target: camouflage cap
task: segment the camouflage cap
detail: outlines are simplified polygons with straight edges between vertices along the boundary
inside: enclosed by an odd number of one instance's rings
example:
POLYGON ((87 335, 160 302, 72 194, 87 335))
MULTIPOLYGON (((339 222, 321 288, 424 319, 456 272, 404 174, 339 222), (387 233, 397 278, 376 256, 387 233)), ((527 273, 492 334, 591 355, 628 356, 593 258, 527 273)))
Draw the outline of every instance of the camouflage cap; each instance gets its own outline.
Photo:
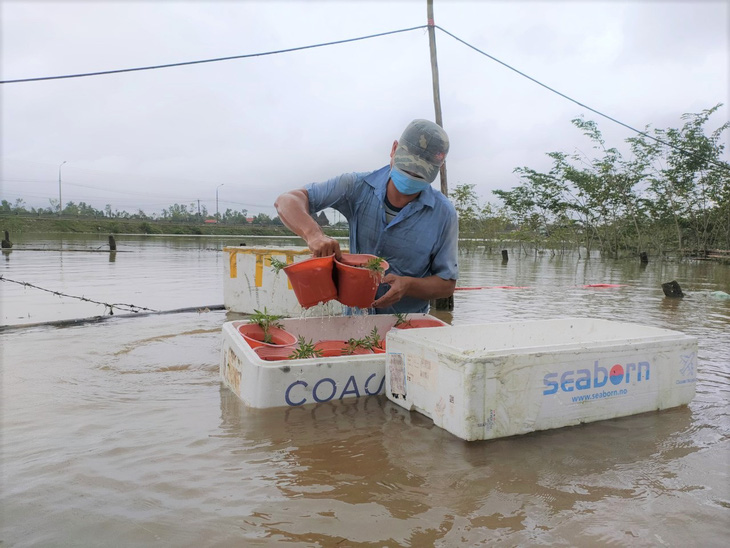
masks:
POLYGON ((408 172, 421 178, 430 183, 434 181, 444 161, 449 149, 449 140, 445 131, 435 123, 422 119, 418 119, 411 122, 405 129, 398 143, 394 158, 394 165, 403 171, 408 172))

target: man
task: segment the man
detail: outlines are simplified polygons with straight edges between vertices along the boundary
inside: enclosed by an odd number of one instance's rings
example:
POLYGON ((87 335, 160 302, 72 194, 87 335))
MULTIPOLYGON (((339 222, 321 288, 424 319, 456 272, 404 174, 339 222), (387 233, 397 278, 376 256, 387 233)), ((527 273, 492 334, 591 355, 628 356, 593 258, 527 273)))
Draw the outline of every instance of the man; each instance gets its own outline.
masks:
POLYGON ((390 265, 372 305, 378 313, 428 312, 430 299, 450 297, 453 293, 457 278, 458 224, 455 209, 445 196, 431 187, 448 152, 449 140, 444 130, 433 122, 418 119, 411 122, 405 129, 399 141, 394 141, 390 154, 390 165, 369 173, 352 173, 341 175, 322 183, 315 183, 281 194, 275 204, 280 218, 286 226, 305 240, 314 256, 341 255, 339 242, 325 235, 311 215, 329 207, 336 209, 348 219, 350 231, 349 244, 351 253, 365 253, 383 257, 390 265))

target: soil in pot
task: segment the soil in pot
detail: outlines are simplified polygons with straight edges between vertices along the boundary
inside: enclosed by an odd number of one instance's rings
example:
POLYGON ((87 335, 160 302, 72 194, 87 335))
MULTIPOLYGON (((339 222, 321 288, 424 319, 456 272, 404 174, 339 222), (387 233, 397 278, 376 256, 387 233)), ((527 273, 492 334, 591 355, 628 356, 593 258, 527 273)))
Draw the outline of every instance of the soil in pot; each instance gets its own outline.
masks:
POLYGON ((342 254, 341 260, 335 260, 336 280, 338 296, 338 301, 347 306, 362 308, 368 308, 372 304, 385 271, 390 268, 386 260, 380 260, 380 272, 366 268, 367 263, 377 258, 376 256, 367 254, 342 254))
POLYGON ((334 255, 326 257, 317 257, 291 264, 283 269, 289 280, 299 303, 305 309, 337 298, 337 290, 333 277, 334 255))

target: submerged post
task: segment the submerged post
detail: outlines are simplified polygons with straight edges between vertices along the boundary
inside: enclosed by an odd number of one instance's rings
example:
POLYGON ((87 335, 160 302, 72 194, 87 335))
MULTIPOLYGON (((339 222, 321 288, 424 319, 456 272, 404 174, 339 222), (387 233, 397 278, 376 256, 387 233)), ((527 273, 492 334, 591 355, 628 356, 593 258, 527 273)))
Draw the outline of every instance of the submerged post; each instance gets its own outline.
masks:
POLYGON ((8 249, 12 248, 12 243, 9 236, 9 231, 5 230, 4 233, 4 238, 1 243, 2 249, 8 249))
POLYGON ((109 235, 109 237, 108 239, 110 251, 116 251, 116 244, 115 239, 113 235, 109 235))
POLYGON ((662 284, 662 289, 666 297, 673 298, 683 298, 684 296, 680 286, 677 281, 672 281, 662 284))
POLYGON ((502 255, 502 261, 503 263, 507 263, 509 259, 508 254, 508 250, 503 250, 501 251, 502 255))
POLYGON ((640 262, 643 264, 648 264, 649 260, 648 261, 648 256, 647 252, 641 252, 640 255, 640 262))

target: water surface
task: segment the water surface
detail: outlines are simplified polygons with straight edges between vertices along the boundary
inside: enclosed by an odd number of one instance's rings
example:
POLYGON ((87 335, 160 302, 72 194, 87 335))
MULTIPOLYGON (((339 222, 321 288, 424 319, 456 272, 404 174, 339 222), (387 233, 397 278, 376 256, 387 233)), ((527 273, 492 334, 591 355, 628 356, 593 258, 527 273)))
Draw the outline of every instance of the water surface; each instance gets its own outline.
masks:
MULTIPOLYGON (((455 325, 572 316, 605 318, 679 330, 699 339, 697 396, 688 407, 491 441, 463 442, 416 413, 410 413, 378 396, 297 408, 250 410, 218 381, 220 326, 239 315, 203 308, 223 301, 223 246, 237 243, 291 245, 297 241, 178 237, 117 237, 117 256, 68 249, 103 247, 106 237, 61 236, 38 241, 19 241, 12 253, 3 255, 2 276, 67 294, 159 310, 201 307, 192 313, 127 317, 69 327, 39 326, 2 332, 2 365, 0 539, 8 546, 70 545, 75 546, 269 546, 287 542, 295 546, 436 546, 512 545, 724 546, 729 532, 730 488, 728 484, 730 365, 730 301, 711 297, 712 290, 730 292, 730 267, 709 263, 619 262, 547 256, 512 257, 503 265, 501 255, 461 254, 459 287, 519 286, 523 289, 481 289, 456 291, 454 312, 438 314, 455 325), (664 299, 660 283, 676 279, 689 296, 679 301, 664 299), (54 248, 66 251, 24 251, 20 246, 54 248), (585 288, 596 283, 621 284, 616 288, 585 288)), ((12 325, 105 314, 105 307, 1 281, 3 325, 12 325)))

